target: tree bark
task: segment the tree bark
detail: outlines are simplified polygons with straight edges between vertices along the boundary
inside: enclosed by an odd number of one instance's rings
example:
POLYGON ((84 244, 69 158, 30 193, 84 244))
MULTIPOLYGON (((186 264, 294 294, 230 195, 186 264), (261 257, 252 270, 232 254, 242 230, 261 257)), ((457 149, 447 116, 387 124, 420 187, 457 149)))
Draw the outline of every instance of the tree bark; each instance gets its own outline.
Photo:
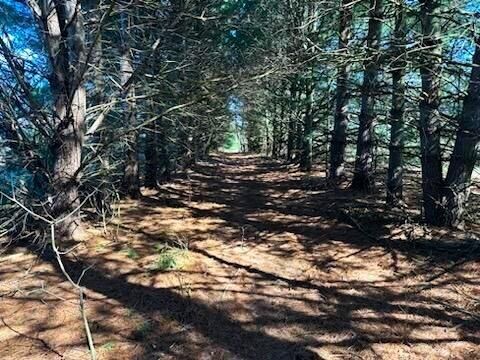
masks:
POLYGON ((159 146, 158 144, 157 121, 149 123, 146 130, 145 158, 145 187, 152 189, 156 189, 158 186, 159 162, 159 157, 158 150, 159 146))
POLYGON ((122 189, 123 194, 134 199, 138 198, 140 194, 139 162, 138 157, 138 131, 135 129, 137 125, 135 89, 133 84, 128 84, 129 80, 133 73, 133 62, 130 45, 129 30, 131 18, 123 8, 120 15, 120 80, 123 88, 122 97, 122 109, 125 127, 131 129, 126 139, 127 147, 122 189))
MULTIPOLYGON (((91 98, 91 103, 95 106, 101 105, 106 103, 107 97, 105 89, 105 81, 104 57, 102 37, 102 29, 96 29, 96 31, 90 33, 88 41, 90 46, 93 46, 91 57, 91 61, 93 68, 91 81, 93 82, 93 86, 91 98)), ((100 4, 99 0, 90 0, 86 2, 87 10, 91 15, 87 21, 96 25, 100 23, 101 19, 101 11, 99 6, 100 4)))
MULTIPOLYGON (((304 170, 308 172, 312 170, 313 162, 313 151, 314 127, 313 116, 314 118, 313 102, 316 82, 315 75, 315 70, 313 66, 311 69, 311 78, 307 77, 305 80, 305 91, 306 101, 304 121, 304 127, 302 137, 301 152, 300 167, 304 170)), ((319 5, 314 3, 310 3, 307 8, 309 25, 309 30, 312 34, 316 34, 318 31, 318 21, 312 21, 312 19, 316 20, 319 15, 318 11, 319 9, 319 5)), ((312 54, 315 54, 315 50, 312 47, 312 54)))
POLYGON ((389 151, 389 163, 387 179, 387 203, 393 205, 397 204, 403 197, 403 177, 404 165, 403 161, 404 141, 405 92, 406 54, 406 42, 407 26, 404 8, 405 3, 401 2, 396 5, 395 13, 395 28, 393 36, 393 54, 394 58, 392 74, 392 98, 391 121, 391 133, 389 151))
POLYGON ((56 0, 47 6, 36 7, 34 2, 30 3, 33 12, 37 17, 42 28, 52 71, 50 78, 50 82, 54 103, 53 114, 54 132, 51 139, 50 148, 52 159, 52 192, 51 196, 52 202, 51 213, 57 221, 55 229, 57 238, 61 241, 70 239, 80 224, 80 205, 78 189, 81 172, 82 149, 84 138, 84 128, 86 109, 86 95, 84 85, 84 75, 86 71, 87 54, 85 40, 84 20, 80 5, 74 0, 68 0, 60 1, 56 0))
POLYGON ((313 155, 313 112, 312 108, 313 98, 313 84, 311 85, 307 85, 306 95, 307 97, 307 102, 306 106, 305 113, 304 129, 302 137, 302 149, 301 168, 306 171, 312 171, 313 155))
POLYGON ((280 123, 282 120, 280 116, 280 119, 278 113, 277 108, 277 104, 275 103, 273 108, 272 115, 272 157, 277 160, 280 156, 281 144, 281 132, 280 123))
POLYGON ((337 77, 336 96, 336 105, 334 121, 334 127, 331 140, 330 163, 329 179, 335 181, 345 176, 345 150, 347 142, 347 129, 349 120, 348 109, 347 110, 349 97, 348 88, 348 74, 350 69, 350 65, 349 61, 346 57, 351 36, 352 11, 351 6, 347 6, 348 0, 342 0, 340 7, 339 45, 339 51, 345 58, 341 60, 341 64, 338 69, 337 77))
POLYGON ((374 185, 374 170, 373 166, 374 152, 374 135, 376 115, 375 114, 375 95, 378 85, 379 59, 379 45, 381 37, 382 23, 383 0, 371 0, 370 4, 368 34, 367 35, 367 50, 366 59, 364 65, 364 78, 362 92, 361 109, 359 117, 359 129, 357 141, 356 158, 354 177, 352 183, 352 188, 366 192, 372 192, 374 185))
POLYGON ((54 197, 52 211, 55 218, 59 220, 64 219, 56 225, 57 238, 63 240, 71 238, 80 224, 80 212, 78 208, 80 204, 78 190, 79 184, 83 142, 85 113, 85 90, 83 87, 76 90, 71 101, 62 95, 58 96, 55 104, 56 116, 60 116, 57 127, 58 131, 55 135, 55 139, 51 147, 53 158, 53 187, 54 197))
POLYGON ((445 224, 451 227, 463 227, 463 218, 468 200, 472 173, 477 160, 480 141, 480 37, 477 37, 475 53, 473 59, 473 68, 471 74, 468 92, 464 101, 462 113, 459 122, 454 149, 452 154, 444 188, 445 224))
POLYGON ((159 155, 159 169, 158 182, 162 183, 171 179, 171 174, 172 170, 170 148, 168 140, 168 135, 167 133, 168 125, 163 117, 158 121, 158 133, 159 155))
MULTIPOLYGON (((287 154, 286 152, 287 161, 289 162, 293 161, 295 154, 295 146, 296 124, 296 120, 294 115, 292 111, 286 111, 288 119, 287 132, 287 154)), ((290 88, 290 102, 296 98, 297 91, 296 84, 292 81, 290 88)), ((291 108, 288 110, 292 110, 291 108)))
POLYGON ((299 116, 301 118, 296 120, 296 127, 295 134, 294 157, 295 163, 299 163, 300 165, 301 159, 301 155, 303 138, 304 130, 304 119, 302 119, 302 115, 300 113, 299 116))
POLYGON ((423 202, 425 221, 430 224, 439 225, 443 224, 441 203, 442 183, 443 178, 442 167, 439 118, 438 110, 439 106, 441 55, 442 50, 441 41, 441 30, 438 21, 438 16, 441 0, 421 0, 421 18, 423 39, 422 46, 426 50, 422 57, 423 63, 420 70, 422 81, 422 98, 420 102, 420 128, 421 150, 422 176, 423 202))

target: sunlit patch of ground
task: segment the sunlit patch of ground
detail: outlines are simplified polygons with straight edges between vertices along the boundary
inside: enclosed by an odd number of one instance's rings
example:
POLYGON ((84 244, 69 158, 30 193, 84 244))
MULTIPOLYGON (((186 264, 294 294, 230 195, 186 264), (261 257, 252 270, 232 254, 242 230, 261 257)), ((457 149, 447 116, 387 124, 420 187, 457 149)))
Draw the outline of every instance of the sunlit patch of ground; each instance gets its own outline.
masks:
MULTIPOLYGON (((470 223, 467 233, 425 228, 415 223, 418 213, 416 206, 402 211, 385 209, 381 193, 362 199, 346 190, 333 190, 324 183, 324 173, 317 171, 307 176, 294 168, 253 156, 230 155, 217 157, 155 192, 145 191, 142 200, 122 202, 120 218, 110 225, 108 235, 92 227, 86 241, 65 257, 67 267, 75 279, 87 268, 81 282, 86 289, 87 309, 100 359, 387 359, 477 359, 480 352, 480 247, 475 237, 479 227, 470 223)), ((51 257, 38 258, 21 247, 0 257, 0 354, 2 359, 88 359, 76 292, 59 274, 51 257)), ((412 204, 419 202, 415 196, 411 196, 412 204)))

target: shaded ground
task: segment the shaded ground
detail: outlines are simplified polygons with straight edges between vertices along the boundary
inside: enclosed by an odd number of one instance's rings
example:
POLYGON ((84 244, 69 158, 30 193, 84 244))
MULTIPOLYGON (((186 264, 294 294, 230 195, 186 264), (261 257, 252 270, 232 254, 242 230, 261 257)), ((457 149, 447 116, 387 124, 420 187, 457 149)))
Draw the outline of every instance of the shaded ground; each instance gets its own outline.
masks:
MULTIPOLYGON (((65 262, 69 271, 77 277, 89 266, 81 282, 87 290, 87 306, 100 359, 409 359, 478 359, 480 355, 480 246, 474 235, 475 227, 461 234, 429 229, 413 224, 418 213, 385 209, 380 194, 362 199, 344 190, 334 191, 323 185, 323 173, 314 173, 308 176, 276 163, 256 157, 231 155, 200 164, 195 170, 137 202, 124 202, 121 207, 121 218, 106 237, 98 230, 90 230, 88 239, 68 255, 65 262), (165 272, 163 247, 167 243, 175 247, 173 269, 165 272)), ((88 359, 75 292, 61 277, 47 253, 41 259, 17 249, 0 257, 0 358, 5 359, 88 359)))

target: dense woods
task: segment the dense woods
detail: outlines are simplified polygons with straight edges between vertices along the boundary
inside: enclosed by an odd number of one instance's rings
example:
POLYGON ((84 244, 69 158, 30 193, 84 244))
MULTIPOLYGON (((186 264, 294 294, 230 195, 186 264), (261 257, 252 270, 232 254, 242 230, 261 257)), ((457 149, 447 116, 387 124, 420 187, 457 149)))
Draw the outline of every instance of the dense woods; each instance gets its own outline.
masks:
MULTIPOLYGON (((309 172, 314 161, 323 163, 333 184, 346 177, 345 166, 353 162, 352 188, 368 193, 375 192, 376 170, 387 167, 387 199, 391 203, 401 200, 405 160, 414 167, 421 163, 424 221, 435 225, 460 226, 468 201, 468 194, 477 151, 479 126, 476 105, 477 75, 475 4, 467 1, 444 4, 440 1, 392 2, 373 0, 369 2, 287 2, 274 5, 266 1, 196 3, 192 1, 165 3, 52 2, 40 3, 4 2, 2 53, 2 137, 5 168, 13 170, 13 181, 3 191, 24 190, 21 201, 28 199, 32 207, 50 197, 50 208, 41 210, 56 219, 72 214, 56 227, 68 236, 80 213, 80 204, 102 185, 127 196, 138 197, 142 184, 153 187, 178 169, 184 169, 223 145, 229 136, 238 136, 248 143, 243 148, 296 163, 309 172), (450 162, 448 176, 444 179, 444 162, 450 162)), ((105 207, 112 200, 101 199, 105 207)))
MULTIPOLYGON (((71 251, 81 244, 99 245, 88 236, 93 229, 101 229, 101 237, 115 236, 133 208, 140 215, 132 223, 155 219, 174 221, 175 215, 153 213, 163 206, 178 210, 198 192, 206 205, 225 199, 226 203, 218 206, 274 209, 279 198, 292 217, 297 208, 307 219, 294 226, 320 225, 333 212, 335 221, 348 224, 351 238, 360 236, 388 249, 419 249, 434 263, 432 252, 442 251, 458 262, 458 254, 475 254, 476 246, 461 249, 475 239, 479 223, 478 157, 480 138, 480 4, 473 0, 131 0, 0 0, 0 238, 4 255, 12 251, 33 252, 44 260, 51 257, 58 273, 68 280, 78 294, 89 357, 96 358, 93 328, 84 308, 84 291, 100 291, 85 274, 96 272, 108 282, 107 268, 96 268, 104 261, 81 255, 83 266, 71 251), (418 228, 432 235, 430 244, 397 245, 393 239, 382 245, 384 221, 390 231, 412 227, 404 237, 412 241, 418 228), (273 188, 271 176, 298 175, 302 185, 285 180, 284 188, 273 188), (454 239, 454 246, 437 243, 438 234, 454 239), (260 191, 273 197, 261 204, 260 191), (178 181, 188 181, 188 187, 173 188, 178 181), (268 171, 269 176, 253 171, 252 167, 268 171), (309 195, 320 189, 325 196, 309 195), (356 216, 358 205, 364 217, 356 216)), ((200 314, 217 318, 227 331, 235 331, 260 352, 235 351, 236 345, 219 335, 215 338, 231 355, 204 357, 177 352, 172 358, 199 359, 282 359, 280 353, 262 356, 261 343, 219 314, 211 315, 203 305, 195 305, 200 314)), ((257 237, 267 239, 266 233, 280 230, 265 223, 252 225, 250 217, 237 223, 239 214, 221 219, 220 223, 235 224, 242 246, 253 226, 257 237)), ((292 342, 292 359, 317 358, 314 351, 299 351, 292 342)), ((155 358, 161 355, 134 355, 128 351, 116 358, 155 358)), ((283 349, 277 337, 269 334, 268 347, 283 349)), ((20 357, 2 353, 2 358, 36 358, 32 354, 20 357)), ((307 256, 320 256, 313 247, 305 248, 307 256)), ((134 304, 123 297, 112 298, 134 308, 134 304)), ((403 357, 385 353, 378 358, 393 359, 403 357)), ((466 312, 478 311, 479 298, 466 312)), ((198 218, 216 217, 205 210, 198 218)), ((183 305, 176 292, 170 300, 183 305)), ((129 259, 138 256, 128 248, 129 259)), ((410 358, 427 358, 419 352, 410 358)), ((323 229, 312 237, 321 239, 323 229)))

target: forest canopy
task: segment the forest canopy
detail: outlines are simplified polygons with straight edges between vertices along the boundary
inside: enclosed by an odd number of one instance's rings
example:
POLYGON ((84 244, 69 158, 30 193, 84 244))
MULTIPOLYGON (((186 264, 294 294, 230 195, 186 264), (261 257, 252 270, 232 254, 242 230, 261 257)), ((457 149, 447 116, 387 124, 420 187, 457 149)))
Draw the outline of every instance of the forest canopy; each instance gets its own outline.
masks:
POLYGON ((353 188, 368 192, 374 191, 375 174, 387 169, 387 202, 402 201, 404 170, 421 168, 424 217, 428 223, 458 226, 463 220, 478 144, 477 74, 478 6, 475 1, 270 1, 86 1, 37 1, 2 0, 1 81, 2 190, 37 209, 49 197, 51 209, 43 209, 53 218, 70 213, 83 202, 109 207, 117 193, 137 197, 142 184, 152 188, 180 168, 185 168, 214 150, 238 140, 243 151, 260 152, 295 163, 309 171, 318 160, 327 167, 329 179, 334 183, 344 179, 349 166, 353 164, 353 188), (92 195, 100 191, 103 205, 92 195))

